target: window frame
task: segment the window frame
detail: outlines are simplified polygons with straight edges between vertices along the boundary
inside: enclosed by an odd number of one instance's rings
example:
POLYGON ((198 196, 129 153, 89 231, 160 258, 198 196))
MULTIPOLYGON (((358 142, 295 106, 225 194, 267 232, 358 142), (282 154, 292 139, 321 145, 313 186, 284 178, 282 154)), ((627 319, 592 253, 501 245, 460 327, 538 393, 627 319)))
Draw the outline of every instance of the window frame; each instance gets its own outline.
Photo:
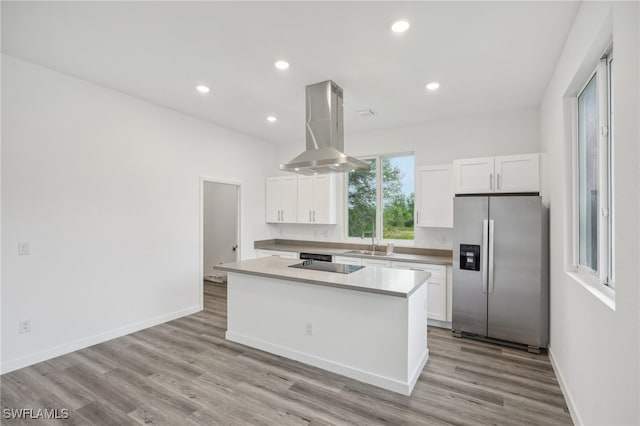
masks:
MULTIPOLYGON (((414 209, 414 238, 410 240, 408 239, 387 239, 383 238, 383 225, 384 219, 383 198, 382 189, 383 185, 382 178, 383 174, 382 165, 382 159, 388 157, 414 156, 414 168, 413 172, 415 180, 415 151, 405 151, 399 152, 369 155, 358 157, 358 159, 363 161, 372 160, 376 160, 376 216, 375 220, 376 226, 376 240, 378 245, 391 243, 397 246, 404 246, 411 247, 415 246, 415 206, 414 209)), ((361 238, 349 236, 349 177, 347 172, 344 182, 344 228, 343 235, 344 241, 362 244, 363 241, 367 241, 370 237, 361 238)), ((414 201, 415 199, 415 185, 414 187, 414 201)))
POLYGON ((615 223, 613 213, 615 205, 613 194, 613 148, 611 78, 610 72, 613 59, 612 51, 609 47, 603 56, 572 99, 572 181, 572 222, 572 262, 573 272, 578 274, 584 280, 600 288, 605 288, 609 291, 615 290, 614 269, 614 237, 615 223), (596 94, 598 113, 598 156, 597 163, 598 199, 597 210, 598 214, 597 227, 597 271, 580 264, 580 245, 579 176, 580 172, 579 153, 579 98, 594 77, 596 80, 596 94))

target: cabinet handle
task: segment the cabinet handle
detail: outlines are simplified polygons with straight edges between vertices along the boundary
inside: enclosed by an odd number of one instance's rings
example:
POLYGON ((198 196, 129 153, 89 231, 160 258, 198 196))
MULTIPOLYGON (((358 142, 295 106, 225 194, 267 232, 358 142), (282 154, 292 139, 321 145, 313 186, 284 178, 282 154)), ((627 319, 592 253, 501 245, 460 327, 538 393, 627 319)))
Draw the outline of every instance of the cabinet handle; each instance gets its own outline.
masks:
POLYGON ((279 217, 280 221, 283 221, 283 212, 281 209, 279 212, 279 217))
POLYGON ((416 213, 416 224, 419 224, 419 210, 417 210, 416 213))
POLYGON ((490 190, 493 190, 493 173, 490 173, 490 190))
POLYGON ((501 177, 500 173, 497 173, 497 189, 500 189, 501 187, 501 177))
POLYGON ((310 209, 309 214, 309 222, 313 221, 312 220, 312 213, 310 209))
POLYGON ((315 209, 313 212, 313 222, 317 221, 315 219, 315 209))

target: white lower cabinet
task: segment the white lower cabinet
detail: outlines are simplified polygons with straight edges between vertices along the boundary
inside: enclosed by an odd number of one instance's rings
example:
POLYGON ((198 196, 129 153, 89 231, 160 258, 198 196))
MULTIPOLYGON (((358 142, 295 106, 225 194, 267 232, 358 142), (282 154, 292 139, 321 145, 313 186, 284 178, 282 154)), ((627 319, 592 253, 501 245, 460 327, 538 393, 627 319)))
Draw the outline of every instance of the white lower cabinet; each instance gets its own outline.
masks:
POLYGON ((430 272, 431 276, 427 282, 428 287, 427 292, 427 318, 444 322, 448 319, 446 310, 447 304, 447 288, 446 265, 437 265, 396 261, 391 263, 391 267, 397 269, 403 269, 416 270, 430 272))
POLYGON ((398 269, 416 270, 430 272, 431 276, 427 282, 427 318, 434 320, 445 322, 447 321, 447 270, 445 265, 436 265, 411 262, 391 261, 382 259, 362 258, 343 256, 333 256, 333 263, 345 264, 358 266, 383 267, 398 269))
POLYGON ((357 266, 361 266, 362 264, 362 259, 353 257, 343 256, 334 256, 333 258, 333 262, 335 263, 351 265, 357 266))
POLYGON ((372 259, 362 259, 361 261, 362 266, 373 266, 390 268, 391 266, 391 262, 386 260, 372 259))
POLYGON ((382 267, 391 268, 391 262, 386 260, 376 259, 360 258, 344 256, 333 256, 333 262, 336 263, 345 264, 357 266, 382 267))
POLYGON ((299 259, 299 254, 295 252, 282 251, 272 250, 260 249, 256 249, 256 258, 269 257, 276 257, 292 259, 299 259))

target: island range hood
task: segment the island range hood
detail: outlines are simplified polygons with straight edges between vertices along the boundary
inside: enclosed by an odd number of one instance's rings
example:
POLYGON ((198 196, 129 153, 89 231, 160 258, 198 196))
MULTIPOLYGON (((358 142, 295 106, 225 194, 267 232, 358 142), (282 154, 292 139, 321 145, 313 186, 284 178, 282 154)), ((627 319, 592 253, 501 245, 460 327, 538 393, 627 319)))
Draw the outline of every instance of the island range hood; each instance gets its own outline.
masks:
POLYGON ((343 118, 343 96, 342 89, 332 81, 326 81, 306 86, 306 150, 287 163, 279 165, 281 170, 307 175, 347 172, 359 169, 370 170, 370 165, 365 162, 349 156, 343 152, 344 141, 343 118))

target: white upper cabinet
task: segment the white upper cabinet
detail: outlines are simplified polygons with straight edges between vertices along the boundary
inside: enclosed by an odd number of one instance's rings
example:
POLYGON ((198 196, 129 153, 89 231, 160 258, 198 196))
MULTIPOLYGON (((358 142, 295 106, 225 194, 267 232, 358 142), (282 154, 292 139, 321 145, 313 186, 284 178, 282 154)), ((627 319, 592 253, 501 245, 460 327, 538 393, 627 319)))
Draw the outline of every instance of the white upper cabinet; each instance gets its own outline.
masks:
POLYGON ((269 177, 266 181, 266 223, 297 223, 297 218, 298 176, 281 176, 279 177, 269 177))
POLYGON ((459 194, 468 193, 486 193, 494 191, 494 157, 455 160, 453 162, 454 181, 455 193, 459 194))
POLYGON ((539 154, 528 154, 524 155, 504 156, 495 158, 496 192, 510 193, 519 192, 539 192, 540 188, 539 158, 539 154))
POLYGON ((336 178, 332 173, 327 175, 305 176, 287 176, 269 177, 266 181, 266 223, 298 223, 321 224, 337 224, 336 197, 336 178))
POLYGON ((298 196, 297 201, 298 205, 297 210, 298 213, 297 218, 297 223, 312 223, 313 221, 312 213, 313 207, 313 176, 298 176, 298 196))
POLYGON ((335 175, 331 174, 326 175, 306 176, 298 176, 298 183, 297 212, 297 223, 303 223, 326 224, 337 224, 336 199, 336 184, 335 175))
POLYGON ((540 192, 539 153, 531 154, 454 160, 453 165, 455 194, 506 193, 540 192))
POLYGON ((453 208, 454 188, 452 167, 449 163, 445 165, 427 166, 416 168, 416 172, 415 225, 423 227, 434 227, 449 228, 453 227, 453 208))

